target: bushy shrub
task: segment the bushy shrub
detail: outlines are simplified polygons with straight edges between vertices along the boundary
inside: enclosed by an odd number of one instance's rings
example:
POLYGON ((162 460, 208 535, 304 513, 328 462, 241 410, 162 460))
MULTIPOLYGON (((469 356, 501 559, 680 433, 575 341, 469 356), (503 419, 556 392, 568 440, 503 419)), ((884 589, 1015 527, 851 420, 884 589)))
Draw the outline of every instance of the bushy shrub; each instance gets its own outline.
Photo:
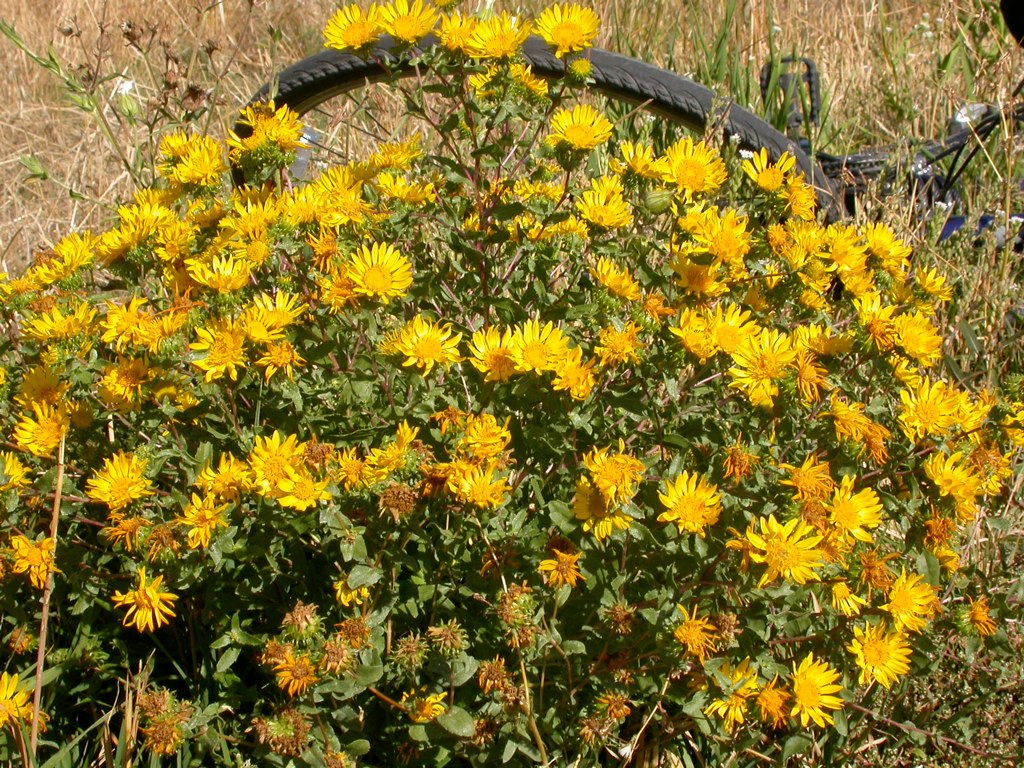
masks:
POLYGON ((564 81, 538 81, 515 55, 532 25, 502 14, 483 20, 397 1, 378 9, 343 8, 326 27, 327 44, 367 51, 382 31, 411 44, 436 27, 442 44, 418 58, 436 86, 404 107, 437 133, 398 137, 300 183, 287 172, 306 143, 298 117, 271 104, 245 110, 251 133, 227 141, 176 132, 163 140, 162 182, 121 208, 111 231, 68 235, 23 275, 2 280, 1 423, 11 442, 0 455, 5 518, 3 611, 13 674, 0 684, 8 753, 28 755, 34 735, 71 755, 92 729, 121 730, 117 747, 198 762, 322 765, 593 763, 606 750, 621 762, 657 747, 710 760, 781 760, 808 749, 833 763, 848 759, 854 722, 885 712, 884 696, 938 661, 932 638, 957 634, 969 645, 1000 640, 999 599, 973 576, 969 548, 979 520, 997 506, 1023 433, 1024 406, 942 378, 943 339, 931 317, 951 291, 937 272, 914 268, 910 248, 887 226, 824 225, 816 219, 814 193, 787 156, 739 155, 693 136, 657 145, 621 130, 586 101, 587 52, 598 20, 579 6, 553 6, 532 24, 567 64, 564 81), (37 644, 44 706, 36 719, 27 685, 37 644), (251 185, 231 190, 228 163, 244 172, 251 185))

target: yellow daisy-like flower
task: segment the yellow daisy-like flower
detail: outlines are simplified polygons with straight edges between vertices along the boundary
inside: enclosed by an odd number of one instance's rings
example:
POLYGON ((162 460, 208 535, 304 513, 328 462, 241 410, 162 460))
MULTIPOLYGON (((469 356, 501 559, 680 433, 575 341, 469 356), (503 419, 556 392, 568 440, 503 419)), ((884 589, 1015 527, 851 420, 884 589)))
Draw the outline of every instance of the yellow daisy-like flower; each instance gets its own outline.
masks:
POLYGON ((730 356, 742 345, 760 334, 762 330, 758 323, 751 319, 751 312, 731 303, 726 305, 720 303, 715 306, 714 314, 707 316, 708 331, 713 336, 716 347, 730 356))
POLYGON ((344 607, 359 606, 363 604, 369 596, 369 588, 365 585, 350 589, 347 578, 334 583, 334 588, 336 601, 344 607))
POLYGON ((900 391, 901 408, 898 418, 900 425, 908 439, 919 442, 929 435, 941 437, 952 427, 960 425, 960 400, 957 392, 941 381, 932 382, 922 377, 916 386, 900 391))
POLYGON ((582 553, 565 553, 557 549, 552 549, 553 559, 542 560, 538 567, 538 571, 545 575, 548 586, 556 589, 565 584, 574 589, 579 580, 585 580, 578 567, 578 562, 582 553))
POLYGON ((404 366, 421 368, 424 375, 429 374, 435 365, 447 367, 462 360, 457 349, 463 334, 453 332, 451 323, 439 324, 422 315, 417 315, 402 329, 394 343, 394 351, 405 356, 404 366))
POLYGON ((463 502, 474 505, 483 509, 495 509, 501 506, 507 500, 510 489, 507 480, 504 476, 494 477, 497 469, 494 464, 489 464, 485 467, 473 465, 458 475, 455 492, 457 497, 463 502))
POLYGON ((598 16, 591 9, 573 3, 563 4, 555 4, 546 8, 534 22, 534 29, 547 43, 555 48, 555 56, 559 58, 589 48, 597 34, 600 23, 598 16))
POLYGON ((772 407, 775 397, 779 392, 777 381, 786 377, 796 361, 797 356, 789 336, 782 332, 772 329, 763 329, 760 334, 748 336, 731 355, 735 364, 728 372, 732 380, 729 386, 745 392, 752 405, 759 407, 772 407))
POLYGON ((38 589, 43 589, 51 572, 57 571, 54 564, 54 555, 55 543, 52 538, 45 537, 37 542, 33 542, 20 534, 12 537, 10 546, 13 554, 13 561, 11 568, 14 573, 28 573, 31 584, 38 589))
POLYGON ((374 2, 365 11, 357 5, 348 5, 335 12, 328 22, 324 30, 325 47, 341 50, 353 49, 358 50, 368 47, 378 40, 382 31, 381 9, 374 2))
POLYGON ((596 377, 594 372, 597 361, 592 359, 584 362, 582 350, 577 347, 571 349, 555 370, 552 386, 556 391, 567 391, 574 400, 585 400, 593 391, 596 385, 596 377))
POLYGON ((792 675, 790 676, 793 699, 790 716, 799 719, 804 728, 811 722, 820 727, 834 723, 833 717, 828 710, 840 710, 843 705, 842 699, 835 695, 842 688, 834 682, 840 678, 840 673, 823 661, 816 661, 812 652, 800 662, 799 666, 794 662, 792 675))
POLYGON ((636 363, 640 362, 639 351, 643 346, 638 337, 641 329, 632 322, 628 322, 620 329, 610 325, 599 330, 598 343, 595 347, 594 352, 604 366, 615 367, 621 364, 636 363))
POLYGON ((927 367, 932 365, 941 359, 942 347, 942 338, 938 331, 928 317, 918 312, 914 312, 910 314, 901 315, 893 320, 893 326, 895 342, 910 357, 917 361, 921 365, 927 367))
POLYGON ((763 687, 756 697, 755 702, 760 714, 761 720, 775 728, 781 727, 789 715, 789 702, 792 695, 779 685, 779 679, 777 674, 770 683, 763 687))
POLYGON ((216 470, 210 465, 205 466, 196 479, 195 485, 205 492, 225 501, 233 501, 238 499, 242 493, 249 490, 252 486, 252 477, 247 464, 239 460, 229 453, 220 456, 216 470))
POLYGON ((726 661, 720 668, 718 672, 728 679, 727 698, 712 700, 704 710, 705 715, 722 717, 725 730, 730 733, 735 726, 744 723, 748 701, 758 693, 758 675, 756 670, 751 668, 749 657, 734 668, 726 661))
POLYGON ((174 617, 173 604, 179 597, 170 592, 161 590, 163 577, 158 576, 147 583, 146 568, 140 567, 137 574, 138 582, 137 588, 125 593, 115 592, 112 599, 115 606, 119 608, 127 608, 127 612, 122 622, 124 626, 134 625, 139 632, 151 631, 165 624, 174 617))
POLYGON ((485 381, 506 381, 518 372, 512 350, 512 330, 490 327, 483 330, 474 332, 469 347, 469 362, 479 371, 485 374, 485 381))
POLYGON ((768 567, 758 582, 759 588, 780 577, 801 585, 819 578, 815 570, 823 565, 823 552, 817 547, 823 537, 816 534, 813 528, 798 518, 781 525, 771 513, 767 518, 759 517, 760 534, 754 522, 748 527, 744 538, 750 547, 749 556, 754 563, 765 563, 768 567))
POLYGON ((939 605, 935 587, 923 581, 924 576, 917 574, 908 575, 905 568, 889 588, 888 595, 889 602, 881 606, 882 610, 888 611, 891 615, 896 629, 911 632, 919 632, 924 629, 931 618, 939 609, 939 605))
POLYGON ((549 321, 542 327, 539 320, 533 319, 516 326, 509 342, 509 349, 517 372, 522 373, 533 372, 539 374, 555 370, 566 357, 569 351, 568 340, 559 328, 549 321))
POLYGON ((648 144, 639 144, 632 141, 624 141, 619 144, 621 159, 609 158, 609 167, 616 173, 629 177, 658 181, 664 180, 669 169, 664 158, 656 158, 652 147, 648 144))
POLYGON ((621 268, 609 259, 603 256, 599 258, 597 266, 590 269, 590 275, 611 293, 629 301, 637 301, 641 298, 640 286, 627 269, 621 268))
POLYGON ((467 414, 463 432, 463 436, 458 442, 457 447, 460 453, 468 454, 477 462, 495 458, 501 454, 508 446, 512 437, 508 428, 510 417, 501 423, 491 414, 467 414))
POLYGON ((982 596, 976 599, 970 599, 970 603, 967 615, 968 620, 980 636, 985 637, 991 636, 995 634, 997 630, 996 625, 991 615, 987 597, 982 596))
POLYGON ((423 723, 433 721, 447 710, 444 700, 446 696, 443 692, 428 696, 406 691, 403 695, 400 703, 405 706, 411 720, 415 723, 423 723))
POLYGON ((0 453, 0 493, 14 489, 22 488, 29 485, 28 470, 14 452, 7 451, 0 453))
POLYGON ((245 344, 247 334, 242 322, 226 318, 214 320, 211 324, 196 329, 198 341, 190 343, 190 349, 197 352, 206 352, 205 356, 193 360, 193 365, 204 373, 204 377, 207 382, 215 381, 227 375, 233 381, 237 381, 239 369, 244 369, 246 363, 245 344))
POLYGON ((577 481, 573 502, 574 517, 583 523, 584 532, 592 532, 599 542, 611 536, 616 530, 626 530, 631 526, 632 518, 620 509, 609 506, 604 497, 587 478, 582 478, 577 481))
POLYGON ((299 443, 296 434, 283 437, 276 429, 270 437, 256 436, 254 447, 249 455, 249 465, 256 484, 257 492, 264 497, 275 498, 281 495, 281 483, 289 478, 289 469, 297 469, 301 467, 305 443, 299 443))
POLYGON ((463 16, 459 11, 442 16, 437 34, 442 47, 454 53, 469 55, 471 50, 470 41, 480 21, 473 16, 463 16))
POLYGON ((48 457, 53 455, 70 427, 70 420, 67 410, 63 405, 55 406, 44 403, 32 403, 32 414, 23 414, 15 426, 14 439, 19 448, 40 457, 48 457))
POLYGON ((278 686, 291 697, 305 693, 309 687, 319 681, 316 664, 309 655, 302 653, 296 656, 290 648, 279 661, 273 666, 278 686))
POLYGON ((716 636, 717 630, 714 624, 705 617, 698 616, 698 606, 694 605, 690 611, 680 604, 676 607, 683 616, 683 622, 673 630, 673 635, 683 648, 685 653, 696 658, 702 664, 715 650, 718 639, 716 636))
POLYGON ((688 198, 695 196, 708 196, 717 191, 727 178, 727 171, 724 163, 716 151, 700 141, 695 144, 690 137, 683 137, 667 149, 664 158, 668 167, 666 180, 676 185, 678 192, 688 198))
POLYGON ((20 689, 18 674, 10 675, 4 671, 0 676, 0 728, 6 728, 10 726, 16 727, 19 722, 26 722, 31 718, 33 710, 28 689, 20 689))
POLYGON ((844 580, 840 580, 833 584, 831 592, 831 603, 833 608, 839 613, 848 617, 859 615, 861 609, 867 606, 868 602, 863 598, 851 590, 848 583, 844 580))
POLYGON ((106 504, 112 513, 119 512, 133 503, 153 494, 152 483, 145 475, 147 462, 134 454, 121 451, 104 461, 104 467, 87 481, 86 495, 93 500, 106 504))
POLYGON ((887 690, 903 676, 909 673, 909 662, 911 650, 902 632, 887 632, 885 623, 854 628, 854 640, 846 647, 854 656, 857 664, 860 668, 859 684, 863 685, 871 681, 876 681, 887 690))
POLYGON ((758 187, 766 192, 773 193, 779 190, 783 185, 787 174, 791 171, 795 164, 795 157, 788 152, 784 152, 776 163, 769 162, 767 150, 763 148, 742 163, 742 170, 758 187))
POLYGON ((244 258, 236 258, 230 254, 225 255, 214 255, 211 259, 199 258, 189 259, 185 262, 189 276, 197 283, 223 294, 235 292, 246 286, 250 282, 253 264, 244 258))
POLYGON ((470 38, 468 48, 471 56, 481 59, 506 59, 516 55, 530 34, 532 28, 528 22, 522 22, 504 11, 476 24, 470 38))
POLYGON ((583 457, 583 465, 589 471, 594 485, 610 506, 627 503, 635 495, 637 488, 646 468, 642 462, 625 452, 624 442, 620 439, 617 453, 611 447, 594 448, 583 457))
POLYGON ((867 529, 876 528, 883 522, 883 507, 877 494, 872 488, 866 488, 854 494, 854 478, 850 475, 843 477, 840 487, 836 489, 831 501, 826 507, 830 521, 840 539, 852 539, 870 543, 873 539, 867 529))
POLYGON ((374 243, 370 246, 362 245, 353 255, 348 270, 348 275, 353 284, 355 293, 379 299, 386 305, 391 299, 403 297, 413 280, 410 262, 393 246, 389 244, 374 243))
POLYGON ((632 208, 624 198, 622 183, 618 176, 603 176, 592 179, 590 187, 584 191, 576 201, 576 208, 584 220, 605 229, 615 229, 629 226, 633 220, 632 208))
POLYGON ((983 492, 983 479, 965 459, 962 452, 958 451, 948 456, 939 452, 932 453, 924 462, 923 467, 926 475, 941 496, 949 496, 954 500, 958 519, 964 522, 971 522, 978 513, 977 499, 983 492))
POLYGON ((282 341, 282 342, 269 344, 261 357, 256 360, 256 364, 264 369, 265 380, 269 382, 276 372, 283 371, 289 380, 294 380, 294 368, 303 366, 306 361, 296 350, 290 342, 282 341))
POLYGON ((578 151, 590 151, 611 138, 613 125, 605 116, 589 105, 580 104, 570 108, 561 108, 553 116, 551 122, 551 133, 544 139, 549 145, 557 148, 562 147, 578 151))
POLYGON ((675 523, 680 533, 688 532, 694 533, 703 538, 705 534, 705 527, 716 524, 722 511, 721 496, 717 491, 717 487, 698 474, 684 471, 674 480, 666 481, 665 492, 657 494, 667 510, 658 516, 657 521, 675 523))
POLYGON ((187 540, 189 549, 207 548, 210 544, 212 533, 219 527, 227 527, 227 523, 222 514, 227 508, 227 504, 218 504, 214 495, 207 495, 203 497, 193 493, 191 497, 191 501, 186 507, 182 515, 174 520, 179 525, 188 527, 187 540))
POLYGON ((393 0, 389 3, 381 7, 379 12, 381 24, 385 32, 401 42, 409 44, 415 43, 432 31, 437 20, 437 13, 435 8, 429 5, 425 6, 422 0, 415 0, 411 4, 406 0, 393 0))

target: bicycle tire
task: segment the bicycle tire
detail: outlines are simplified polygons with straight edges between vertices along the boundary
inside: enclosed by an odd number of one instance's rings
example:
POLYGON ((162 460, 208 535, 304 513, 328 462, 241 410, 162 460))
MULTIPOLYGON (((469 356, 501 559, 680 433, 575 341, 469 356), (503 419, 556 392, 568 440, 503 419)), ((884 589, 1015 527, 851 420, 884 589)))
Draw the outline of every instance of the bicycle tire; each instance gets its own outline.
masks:
MULTIPOLYGON (((725 135, 736 141, 741 148, 754 151, 764 148, 773 161, 787 151, 796 158, 796 165, 818 192, 819 204, 830 221, 843 215, 832 182, 822 169, 795 142, 749 111, 729 100, 724 101, 708 88, 670 71, 606 50, 595 48, 588 51, 593 82, 588 88, 608 98, 633 104, 700 134, 711 125, 720 126, 725 135)), ((430 34, 413 49, 402 51, 385 35, 366 58, 333 49, 325 49, 281 71, 274 80, 263 85, 250 99, 250 103, 265 101, 272 95, 276 106, 285 105, 301 115, 335 96, 387 78, 395 73, 412 74, 411 61, 416 54, 439 44, 436 38, 430 34)), ((532 36, 523 44, 522 55, 537 76, 550 81, 564 76, 564 62, 555 57, 550 47, 539 36, 532 36)), ((240 122, 233 130, 241 136, 247 135, 248 126, 240 122)))

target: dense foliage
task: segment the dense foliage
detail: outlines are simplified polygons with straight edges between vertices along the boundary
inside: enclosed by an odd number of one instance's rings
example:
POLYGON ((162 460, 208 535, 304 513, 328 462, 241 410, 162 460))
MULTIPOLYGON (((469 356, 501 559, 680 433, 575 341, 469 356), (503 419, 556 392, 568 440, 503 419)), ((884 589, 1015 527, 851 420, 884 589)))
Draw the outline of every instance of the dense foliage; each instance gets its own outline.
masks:
POLYGON ((394 137, 301 182, 287 172, 306 144, 300 118, 271 104, 245 110, 249 131, 226 142, 177 132, 164 138, 160 183, 123 207, 110 232, 69 234, 23 275, 0 280, 0 420, 7 444, 0 454, 7 669, 0 682, 0 716, 8 755, 54 752, 74 758, 103 733, 118 733, 117 749, 227 764, 316 765, 568 764, 607 752, 622 762, 654 745, 702 759, 781 759, 809 749, 838 764, 909 677, 941 662, 933 637, 1000 645, 999 602, 973 571, 969 551, 979 523, 998 503, 1024 435, 1024 404, 942 378, 943 340, 932 317, 951 290, 937 271, 914 268, 911 251, 889 227, 819 223, 812 188, 781 159, 687 137, 665 142, 623 132, 586 99, 587 53, 598 19, 580 6, 553 6, 531 24, 503 14, 484 20, 397 0, 383 7, 345 7, 326 26, 327 45, 366 52, 383 31, 410 45, 435 30, 442 46, 419 56, 435 87, 410 90, 405 109, 435 133, 394 137), (532 28, 567 62, 564 81, 539 81, 515 55, 532 28), (243 171, 250 185, 231 189, 229 165, 243 171), (39 707, 29 681, 42 670, 39 707))

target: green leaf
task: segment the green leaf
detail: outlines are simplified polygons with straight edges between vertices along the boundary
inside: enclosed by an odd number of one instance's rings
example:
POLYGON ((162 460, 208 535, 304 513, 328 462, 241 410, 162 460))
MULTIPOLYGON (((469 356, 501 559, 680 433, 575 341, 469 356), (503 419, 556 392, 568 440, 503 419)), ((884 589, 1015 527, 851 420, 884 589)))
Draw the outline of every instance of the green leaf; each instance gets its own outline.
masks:
POLYGON ((364 755, 370 751, 371 745, 369 741, 365 739, 357 739, 344 746, 344 750, 349 754, 356 757, 364 755))
POLYGON ((356 565, 351 570, 348 577, 348 584, 350 589, 356 589, 363 586, 369 586, 378 582, 382 575, 380 570, 371 566, 360 565, 356 565))
POLYGON ((781 762, 784 763, 791 757, 795 755, 801 754, 809 748, 813 744, 813 740, 808 736, 801 734, 795 734, 786 739, 783 748, 782 758, 781 762))
POLYGON ((441 715, 436 718, 436 722, 443 728, 454 735, 463 738, 471 738, 475 733, 475 723, 473 717, 465 710, 460 707, 453 705, 441 715))
POLYGON ((216 673, 221 674, 231 668, 240 655, 240 649, 236 647, 229 647, 221 656, 216 665, 216 673))

